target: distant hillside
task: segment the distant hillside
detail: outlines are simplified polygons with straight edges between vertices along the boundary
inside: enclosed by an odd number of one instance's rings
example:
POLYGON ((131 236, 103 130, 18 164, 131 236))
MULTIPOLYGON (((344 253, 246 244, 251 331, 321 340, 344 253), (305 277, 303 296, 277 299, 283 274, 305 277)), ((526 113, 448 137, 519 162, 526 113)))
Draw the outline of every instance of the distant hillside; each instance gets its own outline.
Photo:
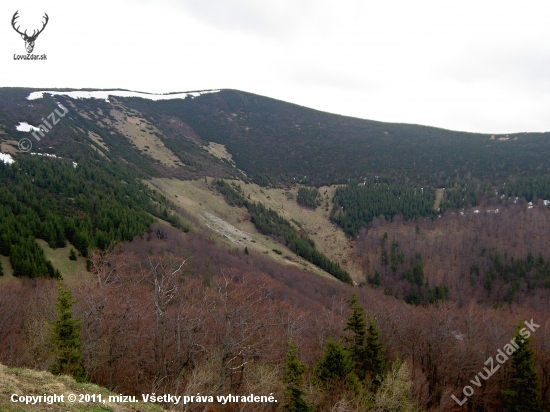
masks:
POLYGON ((550 133, 524 133, 504 135, 474 134, 416 125, 377 122, 326 113, 269 98, 234 90, 223 90, 205 94, 193 93, 184 98, 157 101, 134 97, 121 97, 80 99, 59 95, 30 100, 25 99, 36 89, 0 89, 0 136, 16 142, 22 136, 13 127, 23 120, 35 126, 61 102, 69 111, 70 122, 59 122, 41 142, 33 142, 33 147, 55 147, 59 155, 69 154, 81 156, 86 146, 92 147, 96 154, 114 160, 118 158, 140 173, 160 177, 196 178, 206 175, 217 177, 244 176, 233 169, 234 164, 257 183, 264 185, 277 182, 302 183, 318 186, 325 184, 343 183, 378 175, 435 187, 449 187, 457 183, 475 179, 499 183, 510 178, 540 176, 550 172, 550 133), (211 143, 223 145, 230 159, 213 154, 211 143))
MULTIPOLYGON (((290 336, 298 349, 307 401, 320 411, 391 410, 380 405, 396 383, 404 397, 425 410, 459 410, 452 396, 474 380, 487 358, 512 337, 519 318, 541 324, 532 342, 540 381, 539 398, 546 411, 550 404, 549 314, 550 310, 550 133, 497 136, 456 132, 416 125, 391 124, 338 116, 235 90, 192 92, 162 96, 120 91, 79 92, 69 95, 14 88, 0 90, 0 361, 7 365, 47 370, 51 363, 50 326, 55 317, 56 278, 64 277, 75 296, 74 314, 82 320, 83 365, 90 380, 118 393, 237 394, 272 394, 279 404, 178 405, 176 410, 285 410, 285 360, 290 336), (380 327, 369 326, 369 342, 381 339, 386 349, 383 387, 371 380, 375 373, 347 362, 349 385, 329 387, 317 371, 352 341, 349 316, 363 311, 380 327), (362 390, 353 390, 356 371, 366 378, 362 390), (66 114, 55 123, 48 115, 62 108, 66 114), (47 128, 39 140, 32 133, 39 127, 47 128), (398 356, 407 366, 397 375, 398 356)), ((10 394, 107 394, 104 389, 22 369, 0 368, 0 410, 118 411, 129 405, 61 405, 33 408, 10 403, 10 394)), ((509 378, 508 364, 469 397, 468 409, 486 412, 500 409, 509 378)))
POLYGON ((335 115, 236 90, 223 90, 218 93, 208 94, 193 100, 169 100, 157 102, 134 98, 123 100, 129 105, 142 113, 162 130, 167 130, 176 120, 187 124, 204 140, 224 144, 238 167, 259 183, 283 181, 308 183, 314 185, 341 183, 371 175, 384 175, 436 186, 448 186, 457 179, 475 178, 496 180, 516 176, 538 175, 550 172, 550 166, 546 161, 550 154, 550 133, 525 133, 500 136, 459 132, 418 125, 386 123, 335 115))

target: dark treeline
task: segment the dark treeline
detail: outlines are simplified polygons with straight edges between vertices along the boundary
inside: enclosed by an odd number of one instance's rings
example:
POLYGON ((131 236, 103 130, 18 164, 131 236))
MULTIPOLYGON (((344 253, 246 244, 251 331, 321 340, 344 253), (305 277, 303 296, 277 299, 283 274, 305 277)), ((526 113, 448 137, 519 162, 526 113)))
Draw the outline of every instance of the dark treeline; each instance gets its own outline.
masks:
POLYGON ((422 218, 435 218, 441 213, 450 210, 456 211, 465 208, 481 205, 488 205, 496 208, 520 202, 538 202, 542 200, 550 200, 550 176, 509 179, 502 183, 496 185, 488 181, 483 182, 473 179, 468 182, 457 183, 450 187, 445 187, 440 202, 436 203, 436 190, 432 187, 421 187, 408 183, 401 183, 392 179, 379 177, 371 178, 365 178, 362 183, 352 183, 336 189, 330 219, 337 224, 350 236, 356 236, 362 227, 367 227, 374 218, 383 217, 389 221, 397 215, 408 220, 422 218))
POLYGON ((435 198, 435 189, 428 187, 418 187, 411 185, 393 183, 387 180, 375 178, 376 179, 365 179, 363 183, 353 183, 336 189, 331 212, 331 220, 338 224, 343 229, 345 233, 351 236, 356 236, 360 229, 367 226, 376 217, 383 216, 387 219, 391 219, 397 215, 410 219, 422 217, 435 217, 438 213, 433 209, 435 198))
POLYGON ((312 209, 316 209, 320 204, 321 200, 320 195, 318 189, 314 188, 300 187, 298 190, 297 197, 296 199, 298 204, 308 207, 312 209))
POLYGON ((245 206, 251 215, 250 219, 260 233, 273 237, 286 245, 291 250, 300 256, 342 281, 348 283, 352 282, 351 276, 336 263, 327 258, 324 254, 317 250, 313 241, 307 235, 298 233, 288 220, 279 215, 276 211, 266 207, 260 202, 248 201, 238 188, 234 188, 226 182, 222 180, 215 180, 212 184, 219 191, 223 194, 228 204, 235 206, 245 206))
POLYGON ((42 276, 59 277, 59 273, 45 260, 43 252, 33 239, 44 239, 52 248, 65 247, 69 241, 84 258, 92 248, 106 249, 113 242, 126 241, 143 232, 154 220, 149 212, 156 213, 163 212, 151 200, 156 197, 142 185, 133 180, 132 176, 105 162, 100 165, 83 161, 76 166, 62 159, 51 159, 34 156, 20 156, 15 164, 9 165, 0 162, 0 254, 10 257, 15 276, 42 276))

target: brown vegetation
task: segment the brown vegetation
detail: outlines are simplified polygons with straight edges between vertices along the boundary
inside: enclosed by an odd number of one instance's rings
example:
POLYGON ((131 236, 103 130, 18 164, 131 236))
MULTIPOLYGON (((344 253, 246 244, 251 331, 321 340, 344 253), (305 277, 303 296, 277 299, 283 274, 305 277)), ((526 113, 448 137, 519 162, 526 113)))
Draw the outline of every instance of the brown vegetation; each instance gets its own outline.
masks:
MULTIPOLYGON (((106 253, 92 255, 91 275, 73 286, 73 295, 79 299, 74 312, 83 319, 84 363, 90 379, 118 393, 131 394, 150 393, 197 394, 270 394, 281 400, 283 387, 281 379, 288 337, 293 336, 300 351, 301 360, 307 364, 306 388, 313 400, 320 399, 319 390, 309 385, 311 372, 328 338, 341 336, 349 311, 349 299, 353 292, 359 294, 359 303, 374 316, 381 330, 389 362, 399 356, 409 364, 413 399, 428 410, 455 410, 457 405, 451 398, 452 393, 459 396, 462 388, 484 365, 485 360, 510 340, 518 318, 532 319, 541 326, 533 336, 544 396, 548 397, 550 369, 550 323, 546 313, 517 306, 514 310, 483 308, 473 300, 459 304, 449 302, 427 307, 413 307, 369 288, 354 288, 279 264, 254 251, 249 253, 218 246, 203 235, 190 232, 186 234, 156 223, 146 235, 106 253)), ((51 361, 48 343, 49 322, 54 319, 55 282, 41 279, 6 284, 0 291, 0 329, 1 361, 7 364, 45 369, 51 361)), ((503 387, 504 372, 500 371, 485 383, 468 402, 483 405, 490 410, 498 410, 499 392, 503 387)), ((273 410, 274 404, 255 404, 246 410, 273 410)), ((186 410, 207 410, 205 404, 190 404, 186 410)), ((215 410, 232 410, 230 406, 210 405, 215 410)))
MULTIPOLYGON (((389 264, 384 265, 381 258, 383 236, 387 234, 386 251, 390 254, 390 245, 394 242, 398 243, 398 253, 403 253, 404 266, 419 252, 422 257, 424 275, 429 284, 449 287, 450 297, 462 306, 468 304, 471 299, 498 306, 504 304, 510 285, 497 279, 489 290, 484 283, 486 274, 498 254, 503 263, 527 259, 530 253, 535 260, 540 256, 547 262, 550 258, 547 239, 550 232, 550 210, 543 206, 529 209, 525 205, 514 204, 504 207, 478 207, 459 212, 448 212, 436 220, 406 221, 396 218, 391 222, 381 219, 375 219, 368 229, 363 229, 359 234, 355 249, 355 257, 367 274, 380 273, 383 287, 400 296, 404 294, 407 283, 400 275, 401 269, 393 270, 389 264)), ((537 269, 532 269, 523 280, 520 288, 514 293, 510 309, 516 311, 518 307, 527 307, 547 313, 550 309, 550 289, 544 287, 544 280, 537 279, 537 269)))

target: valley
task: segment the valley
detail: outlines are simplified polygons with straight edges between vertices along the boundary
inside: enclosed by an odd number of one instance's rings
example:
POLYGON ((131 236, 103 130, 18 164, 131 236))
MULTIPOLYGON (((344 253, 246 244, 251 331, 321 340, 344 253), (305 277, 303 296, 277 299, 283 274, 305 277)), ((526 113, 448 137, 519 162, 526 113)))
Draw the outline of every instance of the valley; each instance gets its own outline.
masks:
MULTIPOLYGON (((251 411, 280 411, 288 398, 288 369, 295 345, 305 402, 322 411, 390 410, 386 391, 397 390, 408 411, 461 411, 453 398, 483 366, 486 356, 512 339, 521 320, 533 319, 540 327, 529 341, 538 400, 547 410, 550 404, 550 175, 550 133, 515 133, 504 138, 416 125, 384 123, 329 114, 236 90, 217 90, 156 96, 126 91, 49 91, 0 88, 0 312, 0 362, 11 367, 50 370, 57 356, 51 337, 61 283, 76 297, 70 308, 80 328, 81 362, 89 380, 118 393, 133 395, 154 390, 182 394, 273 393, 280 405, 249 405, 251 411), (69 113, 39 141, 15 127, 23 121, 35 127, 61 103, 69 113), (335 379, 345 386, 332 385, 325 369, 330 356, 341 356, 350 366, 335 379), (24 153, 17 148, 22 137, 32 140, 32 153, 24 153), (365 364, 354 353, 365 349, 376 362, 365 364), (359 348, 351 343, 362 333, 369 338, 359 348)), ((503 411, 512 372, 502 370, 500 376, 488 380, 469 398, 468 409, 479 411, 503 411)), ((234 410, 227 406, 198 403, 185 410, 234 410)), ((4 405, 5 389, 0 395, 0 407, 4 405)))

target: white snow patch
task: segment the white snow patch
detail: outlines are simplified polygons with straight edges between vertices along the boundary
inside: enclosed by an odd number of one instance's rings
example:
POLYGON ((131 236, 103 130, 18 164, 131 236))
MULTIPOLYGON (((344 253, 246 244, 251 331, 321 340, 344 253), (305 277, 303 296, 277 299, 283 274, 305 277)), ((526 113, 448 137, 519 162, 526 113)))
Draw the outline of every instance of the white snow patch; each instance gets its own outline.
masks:
POLYGON ((35 153, 33 152, 29 154, 32 155, 34 155, 46 157, 55 158, 59 158, 61 157, 57 157, 55 154, 41 153, 35 153))
POLYGON ((546 206, 549 206, 550 205, 550 201, 548 200, 543 200, 543 204, 546 206))
POLYGON ((477 214, 479 213, 479 210, 474 210, 474 213, 477 214))
POLYGON ((168 94, 154 94, 139 92, 119 90, 109 90, 105 91, 102 90, 98 91, 70 91, 66 92, 58 91, 38 91, 30 93, 27 99, 32 100, 43 98, 44 93, 52 95, 64 95, 76 99, 94 98, 98 99, 102 99, 109 103, 109 96, 122 97, 137 97, 156 101, 160 100, 179 99, 184 99, 188 97, 194 98, 204 94, 221 92, 218 90, 209 90, 193 92, 188 92, 168 94))
POLYGON ((0 161, 4 163, 5 164, 12 164, 14 163, 14 159, 12 158, 10 154, 8 154, 0 153, 0 161))
POLYGON ((458 340, 464 340, 465 335, 461 333, 458 331, 453 331, 451 332, 454 338, 458 340))
POLYGON ((23 132, 27 132, 38 131, 42 130, 38 127, 36 127, 31 125, 26 122, 20 122, 18 123, 20 124, 15 126, 16 130, 23 132))

